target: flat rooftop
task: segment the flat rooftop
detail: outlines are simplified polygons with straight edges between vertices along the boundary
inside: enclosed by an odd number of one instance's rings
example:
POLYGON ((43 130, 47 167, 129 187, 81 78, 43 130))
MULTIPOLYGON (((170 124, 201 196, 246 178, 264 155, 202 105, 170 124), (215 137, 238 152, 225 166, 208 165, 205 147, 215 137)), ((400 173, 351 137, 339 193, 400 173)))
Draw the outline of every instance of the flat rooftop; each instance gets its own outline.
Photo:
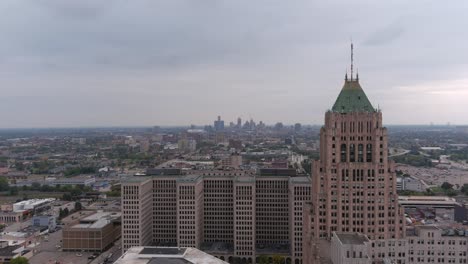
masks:
POLYGON ((179 178, 178 177, 178 182, 195 182, 201 177, 203 176, 199 175, 192 174, 190 175, 186 175, 179 178))
POLYGON ((148 264, 193 264, 193 263, 185 259, 179 258, 152 258, 148 264))
POLYGON ((72 226, 71 228, 102 228, 113 221, 121 217, 121 213, 111 212, 99 212, 94 214, 93 214, 80 220, 80 223, 72 226))
POLYGON ((129 176, 121 179, 121 183, 134 183, 143 182, 152 178, 153 177, 148 176, 144 177, 145 176, 129 176))
POLYGON ((357 233, 335 233, 338 238, 342 244, 353 245, 363 245, 365 242, 369 242, 370 241, 365 235, 357 233))
POLYGON ((457 201, 453 198, 448 197, 444 196, 399 196, 398 199, 399 204, 404 205, 417 205, 438 206, 448 206, 452 207, 453 206, 458 205, 457 201))
POLYGON ((290 180, 292 183, 309 183, 311 182, 310 177, 306 176, 295 176, 297 177, 291 177, 290 180))
POLYGON ((0 256, 4 257, 5 258, 11 257, 17 254, 13 252, 22 246, 18 245, 15 245, 17 246, 7 246, 3 248, 0 248, 0 256))
POLYGON ((235 182, 245 182, 249 183, 251 182, 255 182, 255 176, 246 175, 244 176, 236 176, 235 180, 237 181, 235 182))
POLYGON ((146 247, 144 248, 139 253, 139 254, 150 255, 182 255, 185 253, 186 249, 186 248, 166 247, 146 247))
POLYGON ((228 263, 219 259, 200 250, 193 248, 162 247, 132 247, 125 252, 114 264, 228 264, 228 263))

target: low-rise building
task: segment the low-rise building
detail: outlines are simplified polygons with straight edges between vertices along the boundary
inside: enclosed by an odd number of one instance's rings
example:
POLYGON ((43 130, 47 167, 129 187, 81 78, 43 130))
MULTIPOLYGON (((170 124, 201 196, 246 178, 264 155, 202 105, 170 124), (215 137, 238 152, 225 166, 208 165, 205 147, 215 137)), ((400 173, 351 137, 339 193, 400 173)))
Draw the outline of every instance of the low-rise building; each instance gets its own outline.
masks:
POLYGON ((20 222, 26 217, 23 212, 0 212, 0 223, 16 223, 20 222))
POLYGON ((10 263, 11 260, 19 256, 30 257, 31 254, 27 254, 32 252, 25 250, 24 246, 16 245, 9 245, 8 242, 4 241, 0 241, 0 263, 10 263))
POLYGON ((32 222, 33 226, 36 226, 47 227, 49 231, 57 229, 56 228, 56 217, 52 215, 37 215, 32 218, 32 222))
POLYGON ((66 185, 73 186, 80 186, 78 185, 85 186, 90 186, 96 182, 95 178, 93 177, 74 177, 70 178, 66 178, 56 179, 48 182, 45 184, 52 186, 62 186, 66 185))
POLYGON ((221 166, 227 168, 240 169, 240 168, 242 165, 242 156, 238 154, 232 154, 226 157, 221 160, 221 166))
POLYGON ((121 213, 99 212, 79 220, 79 224, 74 225, 63 229, 63 250, 76 251, 91 251, 102 252, 109 248, 115 240, 119 238, 121 234, 121 213))
POLYGON ((425 219, 423 218, 433 219, 438 218, 448 220, 454 220, 455 216, 455 207, 461 205, 453 198, 442 196, 398 196, 398 203, 403 207, 405 211, 410 217, 414 215, 418 215, 418 218, 425 219))
POLYGON ((366 240, 365 236, 361 234, 334 234, 330 247, 330 258, 333 264, 350 263, 385 263, 408 264, 437 263, 468 263, 468 229, 458 228, 444 228, 432 225, 410 226, 406 233, 407 237, 398 239, 366 240))
POLYGON ((370 257, 368 253, 369 246, 371 242, 364 234, 356 233, 338 233, 334 232, 331 241, 331 259, 334 264, 371 264, 372 262, 370 257))
POLYGON ((409 191, 424 192, 429 187, 426 183, 419 179, 412 177, 397 177, 397 181, 396 185, 397 191, 409 191))
POLYGON ((55 201, 55 198, 48 198, 44 199, 32 199, 23 201, 13 204, 13 212, 21 212, 31 210, 38 210, 47 206, 52 202, 55 201))

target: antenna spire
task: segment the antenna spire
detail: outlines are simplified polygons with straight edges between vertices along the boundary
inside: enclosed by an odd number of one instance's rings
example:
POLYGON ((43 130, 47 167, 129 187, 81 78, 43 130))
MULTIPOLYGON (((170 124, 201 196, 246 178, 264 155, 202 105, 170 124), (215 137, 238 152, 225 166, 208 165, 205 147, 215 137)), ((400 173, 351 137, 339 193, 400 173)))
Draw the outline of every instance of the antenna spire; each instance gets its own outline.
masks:
POLYGON ((351 82, 353 79, 353 44, 351 40, 351 68, 350 72, 351 76, 351 82))

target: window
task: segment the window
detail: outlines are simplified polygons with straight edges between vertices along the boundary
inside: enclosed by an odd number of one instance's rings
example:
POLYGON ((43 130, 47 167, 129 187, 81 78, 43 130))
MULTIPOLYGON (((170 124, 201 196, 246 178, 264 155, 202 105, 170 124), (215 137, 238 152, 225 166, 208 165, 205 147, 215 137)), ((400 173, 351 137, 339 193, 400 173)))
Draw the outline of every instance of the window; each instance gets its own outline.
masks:
POLYGON ((342 144, 341 147, 341 162, 346 162, 347 160, 347 148, 346 144, 342 144))
POLYGON ((372 162, 372 144, 367 144, 366 147, 366 161, 368 162, 372 162))
POLYGON ((355 146, 354 144, 350 144, 350 162, 355 162, 355 146))
POLYGON ((363 157, 364 155, 363 144, 359 144, 358 147, 358 162, 364 162, 364 157, 363 157))

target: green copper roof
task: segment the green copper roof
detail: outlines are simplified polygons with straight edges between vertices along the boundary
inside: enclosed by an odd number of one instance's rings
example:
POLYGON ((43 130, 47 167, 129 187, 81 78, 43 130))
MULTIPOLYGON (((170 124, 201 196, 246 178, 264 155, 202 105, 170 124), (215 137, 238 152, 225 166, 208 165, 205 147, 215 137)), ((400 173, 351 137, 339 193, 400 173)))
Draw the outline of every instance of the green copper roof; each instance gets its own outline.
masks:
POLYGON ((371 104, 359 83, 358 80, 345 80, 345 83, 341 91, 332 108, 332 111, 337 112, 345 113, 356 112, 374 112, 375 110, 371 104))

